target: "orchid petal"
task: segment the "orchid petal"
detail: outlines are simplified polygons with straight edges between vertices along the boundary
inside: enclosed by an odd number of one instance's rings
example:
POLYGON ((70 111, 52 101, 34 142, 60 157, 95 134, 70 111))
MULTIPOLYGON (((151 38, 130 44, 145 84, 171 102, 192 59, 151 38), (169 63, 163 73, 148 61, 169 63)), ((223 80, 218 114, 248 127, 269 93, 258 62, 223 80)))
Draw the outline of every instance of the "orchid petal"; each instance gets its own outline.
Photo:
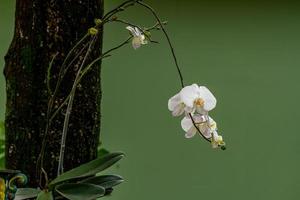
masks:
POLYGON ((141 30, 137 27, 135 27, 135 32, 137 37, 138 35, 138 37, 142 35, 142 34, 141 30))
POLYGON ((181 98, 185 105, 189 107, 193 107, 194 105, 194 103, 195 99, 199 96, 197 95, 198 89, 198 85, 196 84, 192 84, 194 85, 184 87, 180 92, 180 94, 181 98))
POLYGON ((141 41, 141 44, 145 45, 143 44, 148 44, 148 42, 145 37, 145 35, 140 35, 142 36, 139 36, 141 41))
POLYGON ((126 29, 129 30, 134 37, 137 37, 136 32, 134 27, 128 26, 127 25, 126 29))
POLYGON ((191 117, 186 116, 182 119, 181 124, 181 126, 184 131, 187 132, 193 127, 193 123, 191 119, 189 118, 191 117))
POLYGON ((181 99, 179 94, 177 94, 175 95, 168 100, 168 109, 171 111, 173 111, 177 105, 181 103, 181 99))
POLYGON ((187 115, 189 114, 193 114, 195 112, 195 108, 191 107, 184 106, 186 107, 184 109, 187 115))
POLYGON ((215 108, 216 106, 217 101, 213 94, 211 93, 209 89, 204 86, 200 86, 199 89, 200 94, 204 101, 204 110, 209 111, 215 108))
POLYGON ((181 103, 177 105, 172 112, 172 115, 175 117, 182 115, 184 112, 184 105, 185 104, 181 103))
POLYGON ((192 127, 186 132, 185 137, 188 138, 192 138, 197 132, 196 128, 194 126, 192 127))
POLYGON ((192 116, 196 124, 197 123, 202 123, 206 121, 206 117, 203 115, 196 114, 192 116))
POLYGON ((203 136, 205 136, 207 138, 211 138, 211 131, 205 122, 204 125, 203 123, 200 127, 199 125, 199 129, 203 136))
POLYGON ((134 49, 138 49, 141 45, 141 42, 139 38, 138 37, 134 37, 132 40, 132 45, 134 49))

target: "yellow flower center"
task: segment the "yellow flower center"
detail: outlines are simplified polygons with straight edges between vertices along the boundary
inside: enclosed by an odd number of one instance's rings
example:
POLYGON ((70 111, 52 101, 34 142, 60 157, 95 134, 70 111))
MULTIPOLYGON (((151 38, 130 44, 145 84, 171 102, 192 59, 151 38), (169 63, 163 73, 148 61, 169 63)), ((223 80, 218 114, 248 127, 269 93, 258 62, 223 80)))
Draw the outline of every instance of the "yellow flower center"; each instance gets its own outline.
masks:
POLYGON ((198 106, 203 107, 204 105, 204 100, 201 98, 199 98, 195 100, 195 104, 198 106))

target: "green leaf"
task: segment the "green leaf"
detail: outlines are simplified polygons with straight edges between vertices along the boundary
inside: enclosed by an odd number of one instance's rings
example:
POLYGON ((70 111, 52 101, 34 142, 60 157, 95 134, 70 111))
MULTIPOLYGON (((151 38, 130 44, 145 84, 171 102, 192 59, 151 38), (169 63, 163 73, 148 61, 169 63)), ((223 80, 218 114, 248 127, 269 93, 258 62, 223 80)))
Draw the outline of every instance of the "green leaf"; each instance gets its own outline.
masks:
POLYGON ((93 200, 100 197, 104 196, 105 192, 105 188, 96 185, 84 183, 65 183, 67 184, 62 184, 57 186, 55 189, 59 194, 66 198, 70 200, 93 200))
POLYGON ((109 167, 121 159, 124 155, 125 154, 121 153, 117 152, 118 153, 111 153, 104 156, 91 161, 78 167, 64 173, 59 176, 52 181, 50 182, 49 186, 50 188, 54 186, 59 183, 66 181, 85 177, 95 175, 95 174, 100 172, 109 167))
POLYGON ((87 183, 101 186, 105 188, 105 189, 114 187, 115 186, 123 182, 124 181, 122 177, 121 176, 113 175, 102 175, 104 176, 100 176, 90 177, 79 182, 83 183, 87 183))
POLYGON ((53 197, 52 192, 45 191, 41 191, 38 195, 37 199, 35 200, 53 200, 53 197))
POLYGON ((0 140, 3 141, 5 140, 4 129, 4 122, 2 121, 0 121, 0 140))
POLYGON ((34 198, 38 196, 38 195, 41 191, 39 189, 31 188, 21 188, 17 189, 16 195, 14 200, 23 200, 31 198, 34 198))
POLYGON ((3 152, 0 156, 0 168, 4 168, 5 166, 5 156, 3 152))
POLYGON ((107 149, 103 148, 100 148, 99 146, 98 151, 98 157, 101 157, 105 155, 110 153, 107 149))

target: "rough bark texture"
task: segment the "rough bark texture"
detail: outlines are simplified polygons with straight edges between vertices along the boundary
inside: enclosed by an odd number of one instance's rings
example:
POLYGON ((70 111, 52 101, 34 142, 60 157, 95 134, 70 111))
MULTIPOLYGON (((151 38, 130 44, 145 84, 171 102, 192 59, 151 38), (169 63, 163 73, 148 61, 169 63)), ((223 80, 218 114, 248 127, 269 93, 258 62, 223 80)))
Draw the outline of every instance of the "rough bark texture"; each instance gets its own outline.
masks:
MULTIPOLYGON (((5 58, 6 62, 4 72, 6 79, 7 100, 5 125, 6 131, 6 168, 21 170, 29 176, 30 186, 38 186, 38 179, 36 171, 37 158, 40 152, 45 129, 47 106, 49 95, 46 84, 47 70, 52 57, 57 54, 51 72, 51 87, 53 88, 56 82, 58 71, 66 55, 73 45, 87 32, 88 28, 94 26, 94 19, 103 17, 103 0, 16 0, 15 31, 12 43, 5 58)), ((100 102, 101 98, 100 77, 100 62, 83 78, 77 89, 70 120, 65 156, 64 169, 68 170, 93 159, 97 156, 97 151, 100 129, 100 102)), ((44 158, 44 167, 50 180, 56 176, 59 152, 59 148, 64 117, 62 112, 53 122, 50 128, 46 151, 44 158)), ((55 108, 60 104, 70 91, 78 65, 74 63, 62 83, 62 87, 54 103, 55 108)), ((90 61, 101 54, 102 44, 102 34, 101 34, 88 60, 90 61)))

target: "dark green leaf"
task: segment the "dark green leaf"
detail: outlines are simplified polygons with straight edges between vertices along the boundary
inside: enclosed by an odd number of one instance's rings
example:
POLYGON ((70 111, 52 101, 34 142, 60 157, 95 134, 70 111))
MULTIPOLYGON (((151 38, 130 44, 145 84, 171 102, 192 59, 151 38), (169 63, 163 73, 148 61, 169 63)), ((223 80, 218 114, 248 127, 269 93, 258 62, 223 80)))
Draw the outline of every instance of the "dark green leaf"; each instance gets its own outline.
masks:
POLYGON ((88 178, 81 181, 81 183, 88 183, 101 186, 105 188, 105 189, 114 187, 115 186, 123 182, 124 181, 122 177, 115 175, 104 175, 102 176, 97 176, 88 178))
POLYGON ((37 197, 38 195, 41 191, 41 190, 33 188, 19 188, 16 193, 15 200, 22 200, 26 199, 33 198, 37 197))
POLYGON ((91 200, 104 196, 105 192, 105 188, 96 185, 84 183, 65 183, 67 184, 62 184, 57 186, 55 189, 59 194, 66 198, 70 200, 91 200))
POLYGON ((5 138, 4 131, 4 122, 2 121, 0 121, 0 138, 1 142, 4 142, 5 138))
POLYGON ((38 195, 37 199, 35 200, 53 200, 53 197, 52 192, 45 191, 41 191, 38 195))
POLYGON ((98 148, 98 157, 101 157, 105 155, 110 153, 107 149, 103 148, 98 148))
POLYGON ((109 167, 121 159, 124 155, 123 153, 111 153, 96 159, 80 166, 64 173, 59 176, 51 182, 50 182, 49 186, 50 188, 54 186, 59 183, 66 181, 85 177, 95 175, 95 174, 100 172, 109 167))

